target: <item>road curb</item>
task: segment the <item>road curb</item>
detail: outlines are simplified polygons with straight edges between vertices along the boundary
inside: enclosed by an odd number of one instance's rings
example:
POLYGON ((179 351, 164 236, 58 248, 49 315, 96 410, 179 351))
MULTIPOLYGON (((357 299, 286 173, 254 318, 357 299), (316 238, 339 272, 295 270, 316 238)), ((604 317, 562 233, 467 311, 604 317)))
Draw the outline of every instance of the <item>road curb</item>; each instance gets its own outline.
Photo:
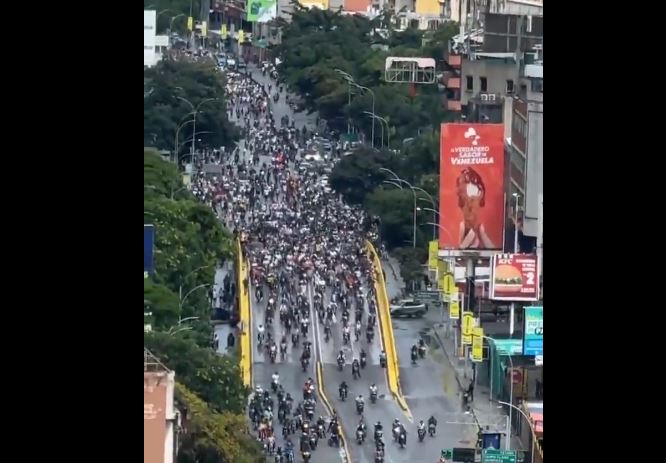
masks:
POLYGON ((249 291, 249 278, 247 274, 248 265, 245 261, 242 246, 238 238, 236 241, 237 251, 236 262, 237 285, 238 289, 240 324, 240 365, 241 375, 243 382, 246 387, 251 388, 253 383, 252 370, 252 340, 251 303, 249 291))
MULTIPOLYGON (((329 401, 325 393, 323 383, 323 369, 320 361, 316 361, 316 366, 317 388, 321 399, 331 416, 334 414, 334 410, 329 401)), ((352 456, 348 446, 347 439, 346 439, 342 424, 341 419, 338 419, 338 426, 340 434, 340 437, 345 454, 343 460, 346 463, 352 463, 352 456)))
POLYGON ((382 264, 380 259, 372 243, 368 240, 366 246, 371 258, 375 273, 375 279, 374 283, 377 302, 378 321, 384 349, 386 353, 387 361, 386 375, 388 379, 389 387, 393 396, 398 404, 410 421, 413 421, 413 416, 402 393, 400 382, 400 376, 399 363, 396 350, 385 280, 384 280, 382 264))

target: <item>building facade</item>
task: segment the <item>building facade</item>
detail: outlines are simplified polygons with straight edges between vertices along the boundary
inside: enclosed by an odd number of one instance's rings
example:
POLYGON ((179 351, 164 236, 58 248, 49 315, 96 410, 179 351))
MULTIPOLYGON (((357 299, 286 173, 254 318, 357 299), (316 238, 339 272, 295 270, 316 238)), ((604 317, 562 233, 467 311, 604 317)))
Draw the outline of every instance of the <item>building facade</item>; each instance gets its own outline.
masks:
POLYGON ((173 463, 177 452, 177 433, 179 416, 174 406, 175 373, 167 368, 144 347, 144 463, 173 463))

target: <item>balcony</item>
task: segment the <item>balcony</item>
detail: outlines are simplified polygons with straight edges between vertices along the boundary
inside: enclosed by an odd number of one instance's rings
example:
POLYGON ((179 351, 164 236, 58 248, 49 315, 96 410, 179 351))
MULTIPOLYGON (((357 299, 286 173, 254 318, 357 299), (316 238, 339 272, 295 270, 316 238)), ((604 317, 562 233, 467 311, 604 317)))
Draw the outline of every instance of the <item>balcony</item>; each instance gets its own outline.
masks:
POLYGON ((461 101, 451 100, 447 100, 447 105, 446 103, 447 110, 454 111, 460 111, 462 110, 462 106, 461 101))
POLYGON ((449 77, 446 81, 446 87, 450 89, 460 89, 461 84, 460 80, 462 80, 458 77, 449 77))

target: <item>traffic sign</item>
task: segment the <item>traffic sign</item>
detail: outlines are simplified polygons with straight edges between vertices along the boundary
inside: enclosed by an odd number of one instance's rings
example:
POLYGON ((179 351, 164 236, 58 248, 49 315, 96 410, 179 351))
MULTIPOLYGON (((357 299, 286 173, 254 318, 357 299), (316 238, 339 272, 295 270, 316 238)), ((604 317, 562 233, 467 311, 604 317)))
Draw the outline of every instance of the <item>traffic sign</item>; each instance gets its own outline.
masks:
POLYGON ((483 454, 482 463, 516 463, 517 459, 516 452, 515 450, 506 450, 484 449, 483 454))
POLYGON ((448 459, 448 460, 452 459, 453 450, 451 449, 442 449, 441 452, 441 458, 444 459, 448 459))

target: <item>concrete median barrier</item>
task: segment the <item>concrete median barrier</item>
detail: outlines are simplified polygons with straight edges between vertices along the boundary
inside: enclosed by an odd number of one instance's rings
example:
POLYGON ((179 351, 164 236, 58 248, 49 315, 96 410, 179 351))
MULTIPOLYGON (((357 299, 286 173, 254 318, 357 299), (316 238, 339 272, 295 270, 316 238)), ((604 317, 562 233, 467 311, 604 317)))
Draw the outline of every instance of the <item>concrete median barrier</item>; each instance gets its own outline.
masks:
POLYGON ((240 349, 241 353, 240 360, 240 364, 242 379, 245 386, 252 388, 252 326, 250 304, 250 300, 249 275, 247 262, 239 239, 236 242, 237 253, 235 262, 237 277, 237 288, 239 303, 240 329, 241 330, 240 343, 240 349))
POLYGON ((401 390, 399 372, 399 363, 396 349, 392 323, 390 312, 390 308, 382 266, 378 255, 374 247, 370 241, 366 241, 369 256, 374 266, 375 272, 374 286, 377 299, 377 310, 380 327, 381 336, 387 359, 387 373, 389 388, 401 408, 411 421, 413 419, 411 413, 401 390))

